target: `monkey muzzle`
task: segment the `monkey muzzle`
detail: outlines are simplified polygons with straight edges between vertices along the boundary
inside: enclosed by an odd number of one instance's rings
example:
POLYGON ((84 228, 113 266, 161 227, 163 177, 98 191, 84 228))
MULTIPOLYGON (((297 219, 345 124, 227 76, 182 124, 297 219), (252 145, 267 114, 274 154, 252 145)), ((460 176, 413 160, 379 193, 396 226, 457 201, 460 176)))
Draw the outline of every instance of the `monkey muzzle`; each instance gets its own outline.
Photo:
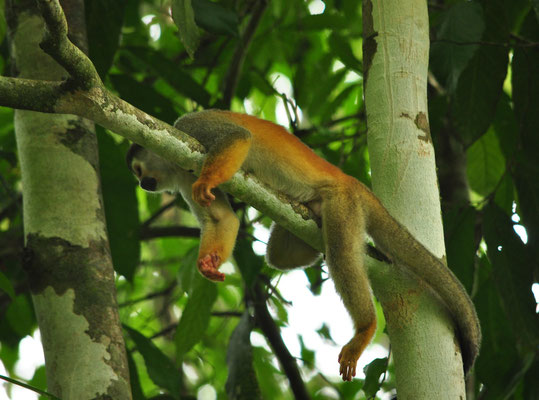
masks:
POLYGON ((152 192, 156 190, 157 182, 155 178, 149 177, 143 177, 140 181, 140 187, 145 190, 148 191, 152 191, 152 192))

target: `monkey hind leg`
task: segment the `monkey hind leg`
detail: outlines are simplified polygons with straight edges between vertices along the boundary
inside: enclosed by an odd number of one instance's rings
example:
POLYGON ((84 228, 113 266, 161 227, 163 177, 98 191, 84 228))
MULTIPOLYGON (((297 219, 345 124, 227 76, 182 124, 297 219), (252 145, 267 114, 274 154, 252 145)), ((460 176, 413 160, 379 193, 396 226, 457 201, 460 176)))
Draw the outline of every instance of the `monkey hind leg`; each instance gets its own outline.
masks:
POLYGON ((350 381, 355 374, 357 360, 374 335, 376 327, 376 316, 370 286, 364 264, 365 217, 361 205, 361 197, 355 180, 347 180, 327 191, 322 199, 322 227, 324 239, 326 246, 326 260, 331 278, 334 282, 336 290, 339 294, 353 321, 355 329, 355 334, 351 341, 343 348, 339 356, 340 370, 343 380, 350 381))
POLYGON ((268 264, 277 269, 286 270, 295 268, 308 266, 314 263, 319 258, 320 253, 302 240, 287 230, 274 223, 272 226, 270 238, 267 246, 266 259, 268 264))

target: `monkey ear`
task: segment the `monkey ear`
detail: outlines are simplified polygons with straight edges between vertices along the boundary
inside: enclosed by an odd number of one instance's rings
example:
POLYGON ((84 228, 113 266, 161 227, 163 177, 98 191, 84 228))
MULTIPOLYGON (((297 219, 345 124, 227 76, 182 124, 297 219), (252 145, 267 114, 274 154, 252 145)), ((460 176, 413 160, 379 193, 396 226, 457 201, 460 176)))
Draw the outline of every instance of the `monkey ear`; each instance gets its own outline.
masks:
POLYGON ((132 162, 137 153, 144 149, 143 147, 135 143, 133 143, 128 150, 126 154, 126 160, 127 166, 130 171, 134 173, 132 169, 132 162))

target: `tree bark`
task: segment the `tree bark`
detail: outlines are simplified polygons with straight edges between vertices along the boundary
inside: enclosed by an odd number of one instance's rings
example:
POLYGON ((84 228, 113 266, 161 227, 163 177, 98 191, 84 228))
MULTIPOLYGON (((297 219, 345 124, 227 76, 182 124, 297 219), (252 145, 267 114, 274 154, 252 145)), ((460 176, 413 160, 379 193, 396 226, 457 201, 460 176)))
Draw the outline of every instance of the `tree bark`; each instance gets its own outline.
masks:
MULTIPOLYGON (((93 122, 71 115, 53 115, 17 110, 15 114, 15 128, 23 186, 23 206, 25 238, 25 252, 24 263, 28 276, 45 355, 48 387, 48 391, 63 399, 131 399, 131 394, 125 349, 117 307, 114 276, 106 229, 99 177, 97 143, 93 122)), ((7 1, 6 7, 10 34, 11 56, 15 74, 20 78, 58 81, 68 77, 68 73, 38 47, 44 33, 44 23, 33 1, 7 1)), ((75 19, 70 37, 85 49, 84 12, 84 2, 80 0, 64 0, 64 8, 69 11, 68 20, 75 19)))
MULTIPOLYGON (((364 37, 365 97, 368 125, 368 141, 372 172, 373 190, 394 217, 402 223, 434 254, 441 259, 445 254, 439 197, 433 148, 429 130, 426 91, 429 45, 429 36, 427 5, 424 0, 390 0, 379 2, 363 0, 364 37)), ((388 266, 372 267, 370 275, 375 292, 383 307, 393 351, 398 395, 399 399, 463 399, 465 395, 462 360, 449 313, 424 285, 403 273, 400 267, 390 273, 388 266)))

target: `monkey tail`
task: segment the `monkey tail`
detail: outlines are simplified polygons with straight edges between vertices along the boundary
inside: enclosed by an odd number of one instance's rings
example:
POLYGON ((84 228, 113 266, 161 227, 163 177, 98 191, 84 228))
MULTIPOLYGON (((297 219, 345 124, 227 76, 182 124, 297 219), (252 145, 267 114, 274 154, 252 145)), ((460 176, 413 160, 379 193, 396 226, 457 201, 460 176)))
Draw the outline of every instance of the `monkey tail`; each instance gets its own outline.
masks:
POLYGON ((409 270, 422 279, 438 293, 450 311, 459 329, 459 338, 463 360, 464 370, 466 375, 473 365, 479 352, 481 340, 481 331, 479 321, 472 301, 460 281, 444 263, 418 242, 408 230, 392 217, 376 198, 372 194, 373 200, 368 204, 376 204, 369 212, 367 230, 369 234, 384 253, 405 266, 409 270))

